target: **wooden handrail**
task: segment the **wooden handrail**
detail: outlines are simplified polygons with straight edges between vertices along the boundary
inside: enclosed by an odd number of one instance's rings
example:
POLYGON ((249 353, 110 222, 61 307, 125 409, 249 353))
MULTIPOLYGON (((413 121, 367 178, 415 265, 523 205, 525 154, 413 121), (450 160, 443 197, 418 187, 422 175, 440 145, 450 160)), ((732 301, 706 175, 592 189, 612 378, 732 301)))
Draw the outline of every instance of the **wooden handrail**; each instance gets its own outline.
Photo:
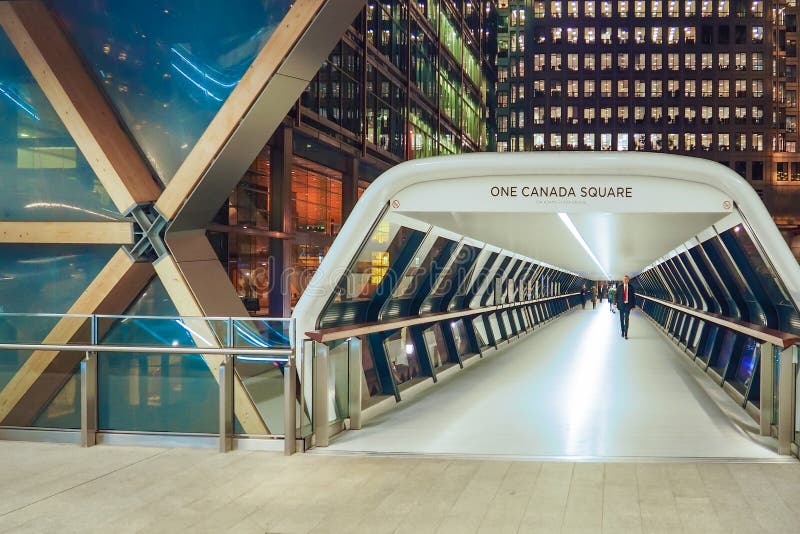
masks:
POLYGON ((322 343, 353 337, 411 326, 460 318, 536 304, 548 301, 579 295, 579 292, 556 296, 471 309, 446 312, 433 313, 379 322, 366 323, 327 328, 306 332, 306 336, 311 340, 322 343))
POLYGON ((784 332, 759 325, 731 318, 715 313, 696 310, 685 306, 653 297, 641 294, 637 294, 637 296, 693 316, 705 321, 727 328, 736 332, 744 334, 763 342, 767 342, 785 349, 799 342, 800 342, 800 336, 793 334, 784 332))

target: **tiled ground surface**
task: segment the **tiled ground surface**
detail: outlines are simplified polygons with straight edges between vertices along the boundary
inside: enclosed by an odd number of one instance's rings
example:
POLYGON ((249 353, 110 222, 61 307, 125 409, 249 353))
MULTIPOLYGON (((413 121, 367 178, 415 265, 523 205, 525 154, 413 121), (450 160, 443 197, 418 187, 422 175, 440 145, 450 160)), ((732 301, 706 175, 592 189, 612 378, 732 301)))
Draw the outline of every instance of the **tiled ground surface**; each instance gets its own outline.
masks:
POLYGON ((683 532, 800 533, 800 463, 579 463, 364 456, 297 455, 289 458, 274 453, 254 452, 219 453, 203 450, 106 447, 83 449, 71 445, 0 442, 0 532, 114 532, 359 533, 579 532, 592 533, 683 532))

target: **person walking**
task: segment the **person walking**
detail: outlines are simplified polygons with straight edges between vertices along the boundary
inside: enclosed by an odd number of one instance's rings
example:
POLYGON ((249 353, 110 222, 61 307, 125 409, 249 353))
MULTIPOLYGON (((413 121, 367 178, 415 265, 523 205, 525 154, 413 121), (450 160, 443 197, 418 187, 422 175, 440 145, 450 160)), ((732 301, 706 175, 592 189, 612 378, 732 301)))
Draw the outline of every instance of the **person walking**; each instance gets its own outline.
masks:
POLYGON ((623 279, 623 282, 619 288, 617 288, 616 299, 616 304, 620 314, 621 336, 628 340, 628 333, 630 312, 635 306, 635 292, 630 282, 630 277, 626 275, 623 279))
POLYGON ((615 313, 615 297, 616 291, 615 286, 611 285, 609 285, 608 290, 608 296, 609 308, 612 313, 615 313))
POLYGON ((584 283, 580 291, 580 297, 581 301, 582 309, 585 309, 586 301, 586 292, 587 294, 586 286, 584 283))
POLYGON ((596 309, 597 300, 598 296, 598 289, 597 284, 594 284, 591 289, 591 293, 592 309, 596 309))

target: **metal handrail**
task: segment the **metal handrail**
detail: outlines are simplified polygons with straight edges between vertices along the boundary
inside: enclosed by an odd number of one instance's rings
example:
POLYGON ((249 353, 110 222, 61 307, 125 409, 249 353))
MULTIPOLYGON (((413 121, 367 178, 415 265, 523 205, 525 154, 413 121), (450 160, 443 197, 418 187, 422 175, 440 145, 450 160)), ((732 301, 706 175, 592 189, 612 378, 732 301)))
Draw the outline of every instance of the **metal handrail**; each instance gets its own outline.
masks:
POLYGON ((375 323, 363 323, 359 325, 351 325, 339 327, 333 327, 306 332, 306 336, 311 340, 322 343, 407 327, 422 324, 442 321, 475 315, 542 303, 548 301, 579 295, 579 292, 571 293, 516 302, 448 312, 442 312, 417 316, 409 318, 403 318, 375 323))
POLYGON ((637 296, 693 316, 708 322, 715 324, 756 339, 763 342, 770 343, 785 349, 799 342, 800 342, 800 336, 780 331, 752 323, 726 318, 718 314, 696 310, 688 307, 639 293, 637 296))
POLYGON ((92 314, 60 313, 36 312, 0 312, 0 317, 46 317, 89 318, 93 317, 102 318, 139 319, 189 320, 189 319, 221 321, 253 321, 278 322, 290 322, 291 318, 262 317, 244 316, 240 317, 230 316, 184 316, 158 315, 92 314))
POLYGON ((294 352, 292 348, 271 349, 243 347, 239 348, 231 347, 226 348, 214 347, 186 347, 164 346, 120 345, 85 344, 68 344, 0 343, 0 350, 38 350, 60 352, 92 352, 141 353, 174 354, 207 354, 236 356, 240 355, 257 356, 281 356, 285 358, 265 358, 265 361, 287 361, 294 352))

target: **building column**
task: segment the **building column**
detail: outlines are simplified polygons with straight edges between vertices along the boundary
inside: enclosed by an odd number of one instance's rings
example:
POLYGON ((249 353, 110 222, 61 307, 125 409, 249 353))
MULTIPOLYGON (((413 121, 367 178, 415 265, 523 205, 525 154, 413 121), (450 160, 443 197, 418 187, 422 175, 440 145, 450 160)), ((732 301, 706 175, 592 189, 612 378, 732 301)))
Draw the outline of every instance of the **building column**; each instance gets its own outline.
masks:
POLYGON ((359 169, 359 158, 353 157, 348 157, 345 171, 342 176, 342 225, 352 211, 358 199, 359 169))
MULTIPOLYGON (((292 200, 293 133, 293 127, 283 124, 277 129, 270 143, 270 205, 269 218, 270 230, 292 235, 295 231, 294 216, 294 206, 292 200)), ((293 240, 282 238, 270 238, 269 247, 270 258, 269 265, 269 315, 273 317, 287 317, 291 315, 291 269, 294 265, 293 256, 293 240)))

